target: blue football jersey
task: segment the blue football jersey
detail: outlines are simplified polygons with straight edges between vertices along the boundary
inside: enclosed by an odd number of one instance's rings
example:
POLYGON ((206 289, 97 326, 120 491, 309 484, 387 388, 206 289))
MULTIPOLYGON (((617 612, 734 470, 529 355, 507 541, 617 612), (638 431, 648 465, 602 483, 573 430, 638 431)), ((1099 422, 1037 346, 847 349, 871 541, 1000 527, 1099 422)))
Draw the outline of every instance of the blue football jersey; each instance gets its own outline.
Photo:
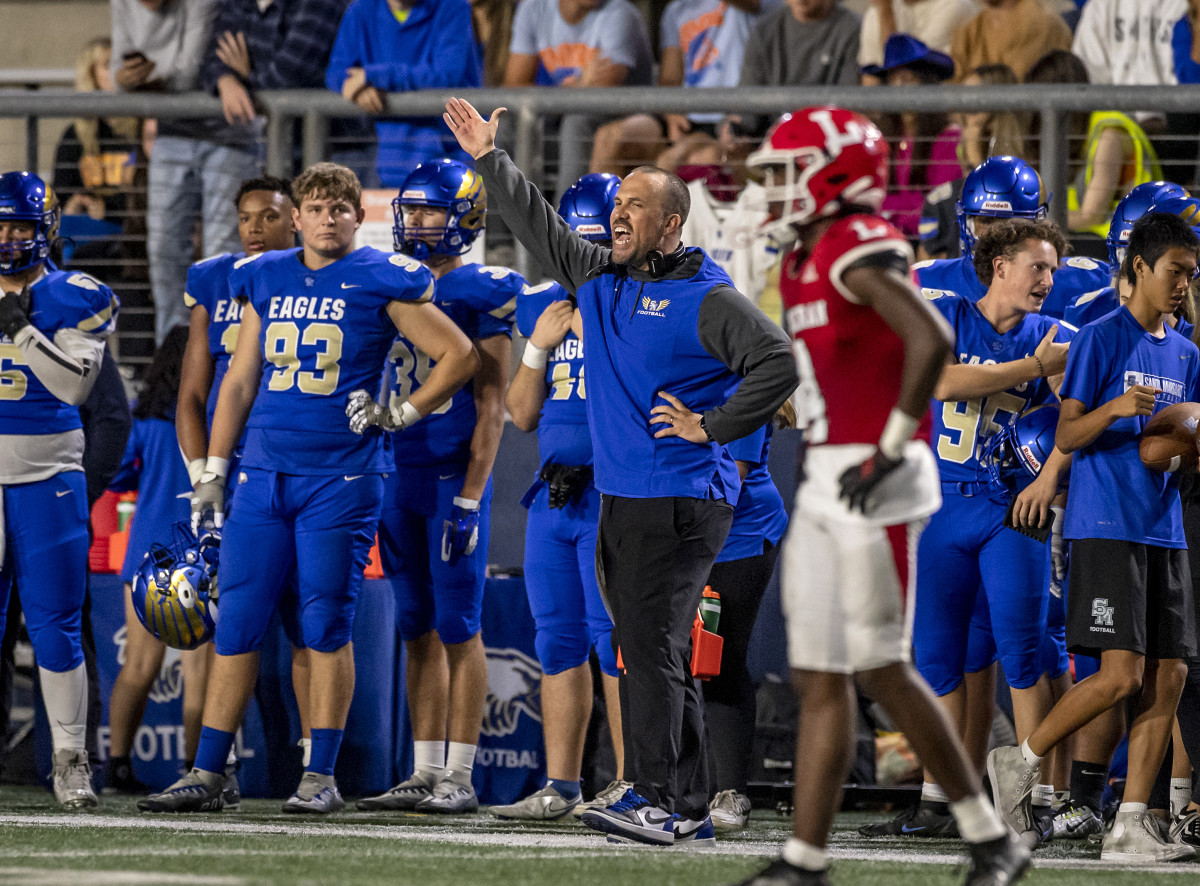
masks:
POLYGON ((1097 293, 1112 286, 1113 269, 1105 262, 1082 256, 1072 256, 1063 260, 1053 279, 1053 285, 1040 310, 1041 315, 1065 319, 1069 306, 1089 293, 1097 293))
POLYGON ((1110 286, 1099 290, 1079 294, 1065 307, 1063 319, 1079 329, 1111 313, 1120 307, 1117 291, 1114 287, 1110 286))
MULTIPOLYGON (((1043 317, 1064 318, 1068 304, 1085 293, 1102 289, 1111 285, 1111 272, 1107 264, 1083 257, 1070 257, 1062 261, 1054 275, 1052 287, 1045 300, 1040 312, 1043 317)), ((912 265, 919 285, 927 299, 947 294, 964 296, 975 302, 986 293, 987 289, 979 279, 971 260, 965 257, 927 261, 912 265)))
POLYGON ((214 372, 207 404, 207 422, 210 430, 221 383, 236 347, 243 306, 241 302, 233 297, 229 287, 230 275, 236 263, 245 257, 244 253, 222 253, 193 264, 188 270, 184 300, 188 307, 203 306, 209 315, 208 336, 209 351, 214 361, 214 372))
POLYGON ((356 389, 377 390, 397 330, 386 312, 390 301, 428 302, 433 296, 432 275, 418 262, 404 255, 392 255, 364 246, 321 270, 309 270, 302 262, 303 249, 270 252, 237 261, 229 282, 234 296, 248 298, 261 319, 262 379, 246 428, 243 461, 245 466, 301 475, 381 473, 390 469, 384 438, 380 433, 353 434, 344 413, 348 395, 356 389))
MULTIPOLYGON (((1139 437, 1150 418, 1145 416, 1117 418, 1090 444, 1074 453, 1064 528, 1065 538, 1106 538, 1180 549, 1186 548, 1176 474, 1153 471, 1143 465, 1139 455, 1139 437)), ((1070 350, 1060 397, 1080 401, 1088 413, 1121 395, 1136 384, 1159 389, 1154 411, 1176 403, 1196 400, 1200 366, 1200 353, 1194 344, 1167 326, 1163 339, 1148 333, 1124 306, 1080 330, 1070 350)))
MULTIPOLYGON (((546 369, 546 380, 549 390, 541 408, 537 432, 540 459, 543 464, 550 462, 567 465, 591 465, 593 461, 592 444, 586 416, 586 392, 582 340, 569 330, 561 343, 549 354, 546 369)), ((518 299, 516 319, 518 331, 527 338, 531 335, 539 317, 553 302, 568 299, 568 292, 556 282, 526 288, 518 299)))
MULTIPOLYGON (((944 481, 968 483, 987 481, 988 474, 979 457, 987 440, 1028 407, 1050 400, 1053 395, 1044 379, 1036 379, 1004 391, 973 400, 945 402, 934 400, 931 405, 932 425, 931 445, 939 461, 939 470, 944 481)), ((970 299, 943 295, 931 303, 949 322, 955 333, 954 353, 958 363, 979 365, 1005 363, 1030 356, 1052 325, 1059 324, 1056 341, 1070 341, 1076 331, 1063 322, 1029 313, 1016 327, 1004 334, 998 333, 970 299)))
POLYGON ((964 256, 960 258, 932 260, 917 263, 911 266, 917 277, 917 282, 926 298, 934 299, 945 295, 965 297, 975 302, 986 293, 986 289, 980 281, 969 258, 964 256))
MULTIPOLYGON (((518 296, 526 284, 522 276, 507 268, 467 264, 446 273, 434 282, 433 301, 472 340, 482 340, 498 335, 511 337, 518 296)), ((470 445, 476 422, 476 412, 472 384, 469 380, 450 400, 409 429, 393 434, 393 457, 397 465, 465 464, 470 458, 470 445)), ((394 341, 388 361, 388 396, 396 403, 402 403, 427 380, 435 362, 399 335, 394 341)))
MULTIPOLYGON (((59 330, 74 329, 99 337, 106 337, 115 329, 119 300, 107 285, 82 272, 52 270, 31 286, 31 307, 28 315, 31 325, 52 341, 59 330)), ((48 390, 26 364, 18 347, 5 335, 0 332, 0 435, 38 435, 60 433, 82 428, 79 409, 60 400, 48 390)))

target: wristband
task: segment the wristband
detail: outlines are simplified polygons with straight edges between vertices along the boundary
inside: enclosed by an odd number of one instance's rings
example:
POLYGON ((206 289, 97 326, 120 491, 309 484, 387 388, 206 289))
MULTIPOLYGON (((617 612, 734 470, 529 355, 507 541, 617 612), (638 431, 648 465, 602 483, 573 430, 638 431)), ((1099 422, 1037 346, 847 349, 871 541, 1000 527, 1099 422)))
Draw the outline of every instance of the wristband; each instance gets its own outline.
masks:
POLYGON ((548 360, 549 349, 544 349, 536 346, 531 341, 527 341, 525 349, 522 358, 522 363, 532 369, 537 370, 541 370, 546 367, 548 360))
POLYGON ((894 461, 898 461, 902 458, 905 445, 912 437, 919 425, 919 419, 914 418, 897 408, 893 408, 889 415, 878 444, 879 450, 886 456, 894 461))
POLYGON ((421 417, 420 412, 407 400, 398 407, 392 406, 389 410, 392 418, 396 426, 395 430, 403 430, 415 424, 421 417))
POLYGON ((193 488, 198 483, 206 468, 206 458, 197 458, 189 461, 187 465, 187 471, 193 488))
POLYGON ((208 456, 204 469, 204 474, 210 474, 223 479, 228 477, 229 459, 221 458, 213 456, 208 456))
POLYGON ((454 506, 467 510, 478 510, 480 507, 480 501, 468 499, 460 496, 455 496, 452 502, 454 506))
POLYGON ((1044 366, 1040 358, 1035 354, 1031 357, 1036 361, 1038 369, 1038 378, 1045 378, 1045 371, 1044 366))

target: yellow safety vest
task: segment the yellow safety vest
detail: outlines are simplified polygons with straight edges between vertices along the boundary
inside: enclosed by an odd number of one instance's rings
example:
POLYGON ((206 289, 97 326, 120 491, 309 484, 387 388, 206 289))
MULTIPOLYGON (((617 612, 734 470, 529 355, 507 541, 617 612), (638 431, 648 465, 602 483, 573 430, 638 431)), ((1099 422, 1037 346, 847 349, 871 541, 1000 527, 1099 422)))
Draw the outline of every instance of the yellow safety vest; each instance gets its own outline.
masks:
MULTIPOLYGON (((1083 174, 1084 192, 1093 175, 1095 158, 1101 132, 1106 128, 1115 126, 1121 128, 1128 134, 1134 145, 1134 157, 1123 166, 1119 183, 1120 187, 1109 208, 1108 216, 1102 223, 1083 229, 1102 237, 1107 237, 1112 213, 1121 199, 1136 185, 1162 179, 1161 165, 1153 146, 1140 125, 1127 115, 1111 111, 1101 111, 1090 114, 1083 174)), ((1080 192, 1073 183, 1068 189, 1068 210, 1077 211, 1080 207, 1080 192)))

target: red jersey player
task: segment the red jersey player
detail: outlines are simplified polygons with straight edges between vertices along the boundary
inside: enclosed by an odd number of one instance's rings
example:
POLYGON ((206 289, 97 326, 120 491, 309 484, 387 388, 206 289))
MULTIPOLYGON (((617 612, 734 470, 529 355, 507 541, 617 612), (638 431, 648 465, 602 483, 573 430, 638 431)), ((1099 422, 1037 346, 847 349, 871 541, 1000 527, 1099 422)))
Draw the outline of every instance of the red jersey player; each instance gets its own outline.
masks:
POLYGON ((878 128, 865 117, 836 107, 817 107, 783 116, 748 162, 763 170, 773 224, 798 235, 798 246, 785 258, 779 284, 801 374, 802 422, 808 441, 804 470, 783 551, 783 597, 793 682, 801 699, 796 757, 793 832, 780 858, 741 886, 827 885, 827 839, 849 765, 855 710, 854 679, 881 704, 952 799, 950 807, 971 850, 967 886, 1004 886, 1017 880, 1029 864, 1029 852, 1006 828, 988 803, 953 728, 909 660, 909 623, 900 575, 908 573, 906 551, 916 551, 916 533, 942 501, 936 465, 928 446, 914 439, 951 345, 950 331, 910 282, 911 249, 901 233, 876 215, 887 184, 888 149, 878 128))

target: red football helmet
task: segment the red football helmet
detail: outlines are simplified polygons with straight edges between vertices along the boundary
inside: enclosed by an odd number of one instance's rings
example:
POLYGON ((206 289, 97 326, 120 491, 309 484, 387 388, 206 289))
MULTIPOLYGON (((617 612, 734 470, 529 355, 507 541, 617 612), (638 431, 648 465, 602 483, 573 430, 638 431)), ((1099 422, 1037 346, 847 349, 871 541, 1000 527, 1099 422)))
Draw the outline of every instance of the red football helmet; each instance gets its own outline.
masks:
POLYGON ((888 176, 889 149, 879 129, 867 117, 838 107, 824 106, 803 109, 783 116, 771 129, 762 146, 748 157, 747 163, 764 171, 765 202, 785 207, 766 227, 776 230, 834 214, 843 206, 858 205, 877 211, 884 199, 888 176))

